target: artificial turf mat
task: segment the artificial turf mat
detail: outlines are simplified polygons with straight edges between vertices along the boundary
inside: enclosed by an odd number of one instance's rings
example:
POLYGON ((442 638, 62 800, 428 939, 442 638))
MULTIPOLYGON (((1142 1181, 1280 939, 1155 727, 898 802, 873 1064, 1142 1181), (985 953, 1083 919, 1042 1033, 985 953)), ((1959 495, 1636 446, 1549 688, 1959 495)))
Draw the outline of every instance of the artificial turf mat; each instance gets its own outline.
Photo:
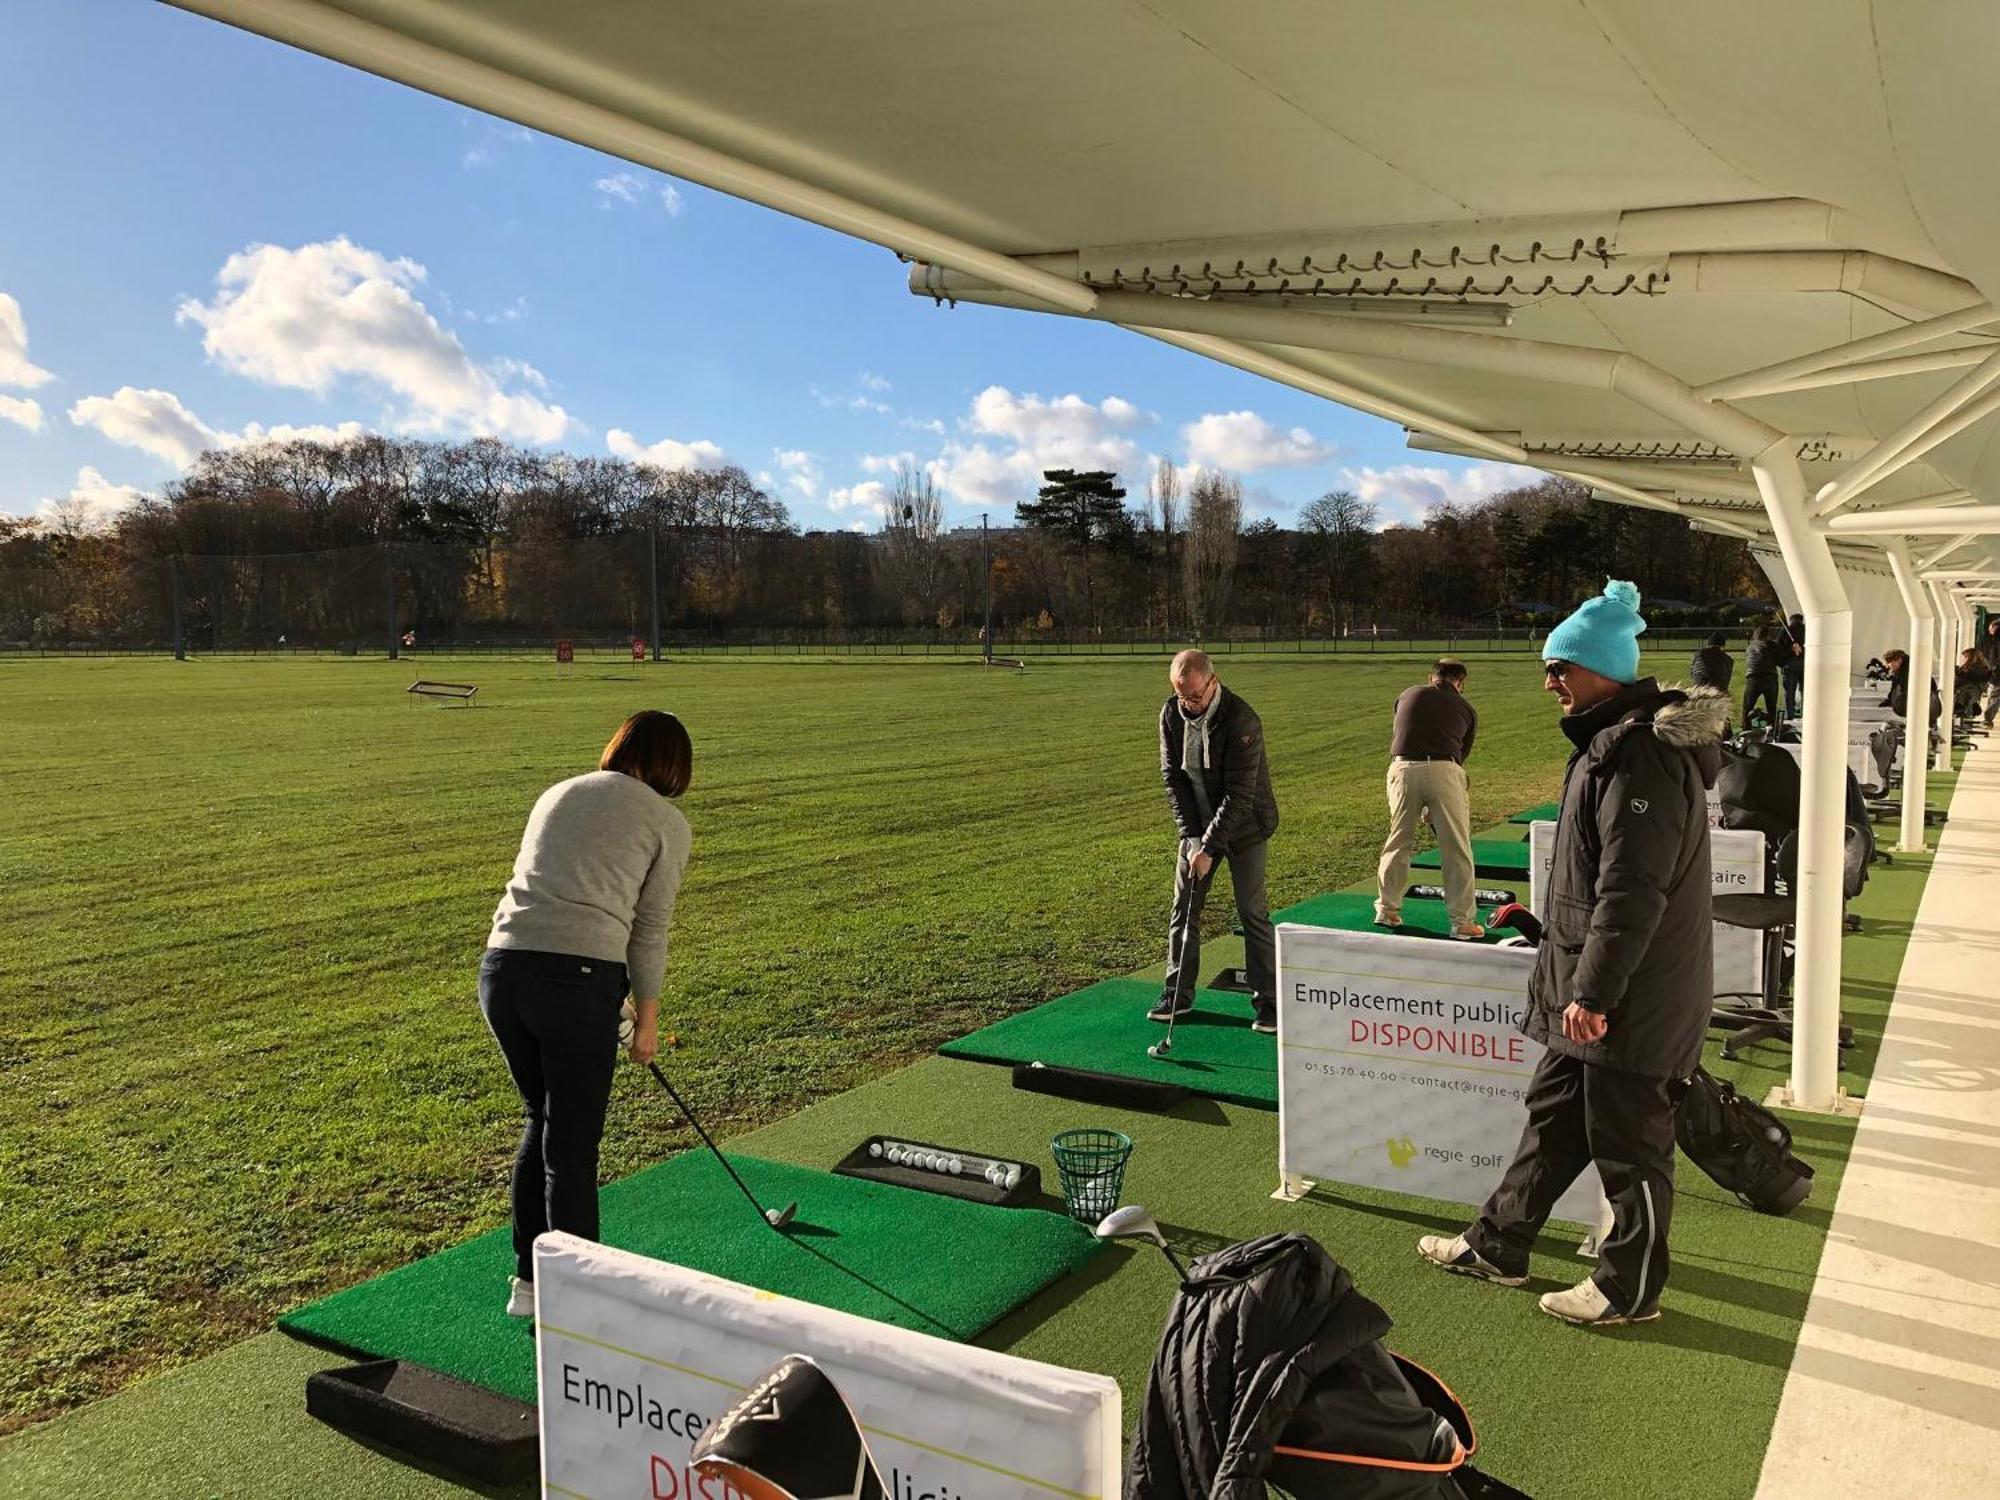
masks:
POLYGON ((1507 820, 1508 824, 1525 825, 1540 821, 1556 821, 1560 811, 1560 803, 1549 802, 1513 814, 1507 820))
MULTIPOLYGON (((1473 840, 1471 845, 1476 875, 1513 876, 1526 877, 1529 873, 1529 845, 1524 841, 1488 840, 1473 840)), ((1411 862, 1413 868, 1441 869, 1441 856, 1439 849, 1431 848, 1416 855, 1411 862)))
MULTIPOLYGON (((1086 1229, 1063 1216, 1035 1209, 1005 1209, 734 1154, 730 1159, 764 1204, 799 1203, 798 1219, 785 1235, 762 1224, 708 1152, 691 1151, 601 1190, 602 1242, 778 1293, 941 1337, 969 1339, 1052 1282, 1079 1268, 1102 1248, 1086 1229)), ((505 1316, 505 1293, 513 1262, 510 1232, 503 1228, 299 1308, 279 1321, 285 1331, 359 1354, 407 1359, 521 1399, 536 1399, 533 1322, 505 1316)))
POLYGON ((1165 1025, 1148 1020, 1145 1013, 1161 996, 1157 981, 1127 978, 1104 981, 1003 1020, 943 1045, 941 1053, 961 1060, 1008 1064, 1035 1062, 1178 1085, 1193 1093, 1267 1110, 1277 1108, 1276 1038, 1250 1031, 1250 1005, 1247 996, 1197 989, 1194 1009, 1177 1020, 1170 1057, 1156 1060, 1146 1050, 1165 1035, 1165 1025))
MULTIPOLYGON (((1274 923, 1293 923, 1344 930, 1386 933, 1390 930, 1374 926, 1374 903, 1372 889, 1327 892, 1272 913, 1274 923)), ((1425 898, 1405 899, 1400 909, 1403 925, 1393 934, 1399 937, 1448 939, 1451 923, 1443 902, 1425 898)), ((1481 941, 1496 941, 1507 933, 1495 933, 1481 941)))

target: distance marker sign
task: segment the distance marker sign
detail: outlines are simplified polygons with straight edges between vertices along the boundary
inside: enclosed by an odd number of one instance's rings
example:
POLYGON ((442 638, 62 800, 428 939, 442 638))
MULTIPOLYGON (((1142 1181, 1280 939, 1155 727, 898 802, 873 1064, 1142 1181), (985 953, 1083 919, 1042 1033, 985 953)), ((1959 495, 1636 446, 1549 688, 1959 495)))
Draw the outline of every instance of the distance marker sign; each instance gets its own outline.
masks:
MULTIPOLYGON (((1280 1168, 1283 1191, 1297 1195, 1306 1180, 1338 1182, 1478 1206, 1498 1183, 1526 1121, 1523 1093, 1544 1049, 1518 1031, 1535 956, 1532 950, 1282 924, 1278 929, 1280 1168)), ((1586 1170, 1558 1203, 1554 1217, 1586 1225, 1596 1220, 1601 1191, 1595 1168, 1586 1170)))

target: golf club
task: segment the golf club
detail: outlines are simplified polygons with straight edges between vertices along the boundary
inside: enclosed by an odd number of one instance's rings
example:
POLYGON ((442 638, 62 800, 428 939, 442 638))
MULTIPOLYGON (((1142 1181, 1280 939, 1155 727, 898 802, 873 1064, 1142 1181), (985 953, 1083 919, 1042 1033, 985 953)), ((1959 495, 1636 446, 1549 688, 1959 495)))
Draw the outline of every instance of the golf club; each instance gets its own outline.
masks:
POLYGON ((1143 1205, 1131 1204, 1116 1209, 1096 1225, 1095 1235, 1099 1240, 1144 1239, 1154 1244, 1166 1255, 1184 1285, 1189 1279, 1187 1270, 1169 1246, 1154 1216, 1143 1205))
POLYGON ((647 1067, 652 1076, 667 1093, 735 1184, 766 1224, 776 1230, 782 1231, 793 1222, 797 1208, 796 1202, 787 1204, 782 1210, 765 1210, 713 1140, 686 1102, 677 1092, 656 1063, 648 1063, 647 1067))
MULTIPOLYGON (((1189 876, 1177 898, 1173 915, 1174 930, 1184 932, 1187 918, 1187 910, 1196 888, 1196 882, 1190 869, 1189 876)), ((1169 1014, 1167 1034, 1161 1041, 1148 1046, 1147 1052, 1150 1057, 1163 1058, 1171 1055, 1173 1032, 1180 1007, 1176 1006, 1169 1014)), ((1190 997, 1189 1009, 1193 1003, 1190 997)))

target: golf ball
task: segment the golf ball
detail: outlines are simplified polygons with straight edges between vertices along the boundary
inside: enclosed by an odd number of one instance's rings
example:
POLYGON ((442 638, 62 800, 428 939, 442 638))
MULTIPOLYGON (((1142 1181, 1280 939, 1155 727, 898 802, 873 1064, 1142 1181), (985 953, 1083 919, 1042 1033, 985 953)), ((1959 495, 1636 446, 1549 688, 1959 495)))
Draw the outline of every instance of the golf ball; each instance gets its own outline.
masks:
POLYGON ((883 1154, 883 1145, 880 1141, 870 1143, 869 1150, 870 1157, 880 1158, 883 1154))
POLYGON ((948 1170, 951 1174, 956 1175, 961 1173, 963 1169, 961 1158, 954 1156, 948 1160, 948 1170))
POLYGON ((1005 1170, 1004 1179, 1004 1186, 1009 1189, 1017 1187, 1021 1179, 1021 1170, 1019 1166, 1010 1166, 1005 1170))
POLYGON ((892 1146, 889 1150, 888 1155, 891 1162, 898 1165, 903 1164, 906 1154, 900 1147, 892 1146))

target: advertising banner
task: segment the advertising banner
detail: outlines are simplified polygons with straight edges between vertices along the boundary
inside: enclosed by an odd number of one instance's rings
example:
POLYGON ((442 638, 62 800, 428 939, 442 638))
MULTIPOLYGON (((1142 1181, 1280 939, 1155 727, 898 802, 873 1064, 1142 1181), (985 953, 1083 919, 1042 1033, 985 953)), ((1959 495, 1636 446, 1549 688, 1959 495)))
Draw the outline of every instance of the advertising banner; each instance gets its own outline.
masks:
MULTIPOLYGON (((855 1412, 892 1500, 1117 1500, 1121 1467, 1120 1392, 1115 1380, 915 1333, 557 1233, 536 1242, 537 1345, 544 1494, 588 1500, 744 1500, 724 1481, 691 1473, 687 1462, 694 1441, 735 1399, 788 1354, 807 1354, 830 1376, 855 1412)), ((936 1247, 913 1243, 911 1255, 938 1253, 936 1247)))
MULTIPOLYGON (((1765 890, 1765 842, 1762 832, 1724 829, 1711 826, 1710 853, 1713 890, 1715 894, 1747 893, 1760 894, 1765 890)), ((1762 988, 1762 937, 1758 932, 1717 922, 1713 924, 1715 995, 1760 995, 1762 988)), ((1538 915, 1544 914, 1556 825, 1552 821, 1530 824, 1530 909, 1538 915)))
MULTIPOLYGON (((1308 1179, 1380 1188, 1477 1207, 1490 1194, 1510 1158, 1524 1123, 1523 1091, 1544 1049, 1518 1032, 1535 957, 1533 950, 1283 924, 1278 929, 1280 1136, 1281 1191, 1296 1195, 1308 1179)), ((1555 1218, 1594 1224, 1602 1191, 1595 1170, 1588 1168, 1557 1205, 1555 1218)))

